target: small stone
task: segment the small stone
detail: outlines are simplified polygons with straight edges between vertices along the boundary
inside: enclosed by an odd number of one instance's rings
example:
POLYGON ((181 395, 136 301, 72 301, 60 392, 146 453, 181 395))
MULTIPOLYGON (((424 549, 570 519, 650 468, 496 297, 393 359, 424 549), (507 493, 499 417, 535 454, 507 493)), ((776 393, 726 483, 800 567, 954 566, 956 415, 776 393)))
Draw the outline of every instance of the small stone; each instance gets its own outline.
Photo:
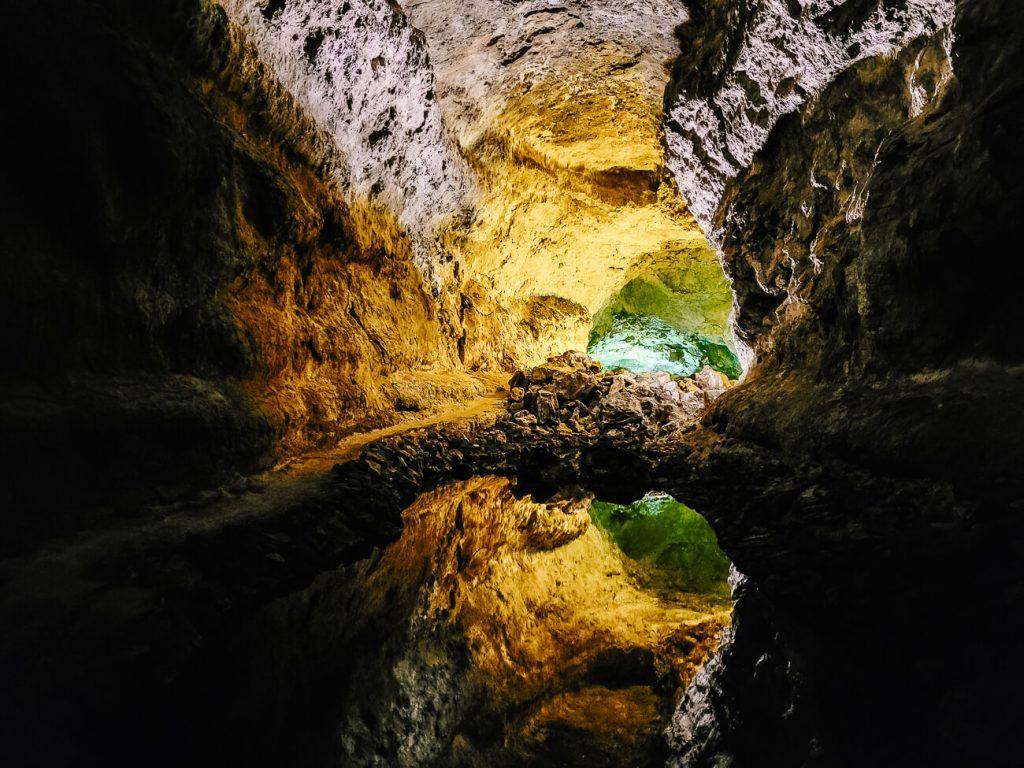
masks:
POLYGON ((725 390, 728 384, 728 379, 722 374, 706 365, 693 377, 697 384, 705 391, 710 393, 715 392, 719 394, 725 390))
POLYGON ((567 373, 556 375, 551 382, 550 388, 566 401, 577 400, 585 401, 592 395, 596 388, 596 377, 584 370, 575 370, 567 373))
POLYGON ((525 426, 531 426, 537 423, 536 417, 531 413, 525 410, 521 410, 514 417, 514 421, 519 424, 525 426))
POLYGON ((535 412, 539 422, 557 422, 559 415, 559 406, 557 394, 548 390, 540 390, 536 395, 535 412))

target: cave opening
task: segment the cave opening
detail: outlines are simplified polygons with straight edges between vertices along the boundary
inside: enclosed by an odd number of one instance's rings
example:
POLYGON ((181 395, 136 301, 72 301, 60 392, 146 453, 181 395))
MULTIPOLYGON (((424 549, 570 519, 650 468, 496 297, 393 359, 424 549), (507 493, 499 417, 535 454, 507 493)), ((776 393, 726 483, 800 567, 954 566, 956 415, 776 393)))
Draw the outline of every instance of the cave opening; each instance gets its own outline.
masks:
POLYGON ((469 198, 469 225, 450 241, 464 266, 462 291, 466 334, 459 353, 467 368, 488 368, 495 349, 503 349, 505 367, 535 365, 567 350, 587 351, 607 368, 636 373, 666 372, 674 377, 691 377, 707 366, 735 382, 743 372, 731 323, 733 294, 720 259, 691 212, 666 161, 663 119, 665 93, 677 45, 666 29, 686 21, 688 10, 670 2, 530 6, 526 11, 494 1, 461 0, 457 21, 442 0, 425 0, 407 8, 411 22, 423 31, 437 80, 432 95, 461 155, 473 169, 476 185, 469 198))
POLYGON ((594 316, 587 343, 587 352, 608 369, 621 369, 634 373, 665 372, 678 377, 690 377, 707 366, 734 381, 744 373, 736 349, 730 318, 733 300, 731 288, 712 248, 705 244, 666 248, 649 261, 645 258, 635 272, 594 316))

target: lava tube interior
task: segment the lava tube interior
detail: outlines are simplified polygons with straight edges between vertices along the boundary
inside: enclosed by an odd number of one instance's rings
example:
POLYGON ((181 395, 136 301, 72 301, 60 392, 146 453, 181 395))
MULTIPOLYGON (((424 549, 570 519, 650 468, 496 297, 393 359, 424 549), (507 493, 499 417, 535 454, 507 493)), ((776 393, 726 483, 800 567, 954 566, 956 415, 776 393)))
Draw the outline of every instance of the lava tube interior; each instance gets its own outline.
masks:
POLYGON ((1016 227, 1024 196, 1024 6, 1011 0, 13 0, 4 5, 0 52, 8 76, 0 198, 0 763, 13 766, 140 766, 757 768, 1018 765, 1024 544, 1024 304, 1014 300, 1016 227))

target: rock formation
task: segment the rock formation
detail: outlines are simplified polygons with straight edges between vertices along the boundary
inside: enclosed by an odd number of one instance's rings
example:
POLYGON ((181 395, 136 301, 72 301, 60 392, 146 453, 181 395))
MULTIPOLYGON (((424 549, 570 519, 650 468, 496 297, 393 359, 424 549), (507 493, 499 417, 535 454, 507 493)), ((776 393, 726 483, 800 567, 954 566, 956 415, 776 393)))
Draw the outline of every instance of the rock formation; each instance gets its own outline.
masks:
POLYGON ((581 2, 214 0, 17 2, 5 8, 1 50, 10 76, 0 246, 4 533, 0 569, 1 756, 10 765, 355 764, 578 764, 703 766, 1014 766, 1021 680, 1024 425, 1021 304, 1013 299, 1016 215, 1022 206, 1024 9, 1012 0, 789 0, 581 2), (628 556, 583 515, 590 498, 626 505, 656 490, 702 512, 734 566, 731 627, 718 608, 700 621, 646 591, 628 556), (573 348, 643 336, 651 327, 678 370, 642 373, 604 369, 573 348), (627 595, 620 613, 603 604, 610 594, 627 595))
MULTIPOLYGON (((683 47, 667 97, 670 162, 700 221, 714 231, 737 296, 737 334, 752 346, 758 360, 745 384, 717 401, 705 420, 713 439, 700 471, 710 475, 743 466, 739 491, 692 502, 709 515, 737 567, 757 584, 768 607, 756 630, 766 648, 781 641, 785 652, 749 657, 746 676, 725 656, 718 691, 692 699, 680 714, 680 735, 702 721, 705 745, 682 745, 680 765, 702 765, 731 754, 738 764, 773 756, 776 764, 1009 764, 1005 708, 1014 698, 1021 667, 1007 659, 1006 638, 1020 631, 1009 562, 1020 492, 1020 361, 1019 343, 1003 330, 1021 326, 1019 304, 996 298, 984 275, 1007 272, 1008 212, 1020 207, 1019 152, 1003 140, 1021 120, 1018 32, 988 42, 996 24, 1013 28, 1021 11, 1004 3, 781 3, 698 5, 679 33, 683 47), (803 666, 804 694, 760 699, 749 694, 750 676, 786 676, 793 665, 803 666), (988 618, 968 633, 950 632, 950 606, 958 601, 988 618), (979 660, 963 677, 943 671, 941 660, 957 657, 979 660), (966 266, 973 253, 992 255, 980 272, 966 266), (829 60, 811 68, 806 61, 824 53, 829 60), (784 714, 779 728, 764 725, 784 714)), ((737 644, 746 624, 738 606, 737 644)))

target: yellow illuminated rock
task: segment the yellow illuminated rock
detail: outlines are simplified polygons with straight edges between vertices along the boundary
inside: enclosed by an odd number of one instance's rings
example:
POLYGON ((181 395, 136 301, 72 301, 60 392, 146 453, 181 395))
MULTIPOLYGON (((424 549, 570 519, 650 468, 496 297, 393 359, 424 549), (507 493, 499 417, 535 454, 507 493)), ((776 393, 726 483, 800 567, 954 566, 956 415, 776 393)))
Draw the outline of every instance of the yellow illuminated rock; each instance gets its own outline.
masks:
MULTIPOLYGON (((622 749, 626 766, 657 745, 665 710, 715 646, 717 634, 730 620, 727 596, 647 590, 634 579, 635 566, 603 531, 590 524, 589 500, 544 504, 514 497, 507 479, 483 476, 426 493, 404 513, 404 532, 348 591, 350 598, 332 598, 355 606, 353 620, 375 622, 388 615, 408 628, 391 630, 395 638, 410 633, 396 658, 385 657, 366 664, 381 678, 362 680, 362 688, 386 692, 372 695, 364 691, 345 728, 357 732, 367 710, 379 719, 396 716, 395 687, 413 697, 424 695, 411 689, 429 677, 450 688, 435 695, 469 701, 484 714, 446 715, 449 728, 462 729, 459 718, 490 717, 502 733, 493 739, 454 738, 452 764, 499 765, 518 759, 540 761, 569 744, 596 746, 612 756, 622 749), (468 655, 464 667, 452 666, 463 653, 468 655)), ((436 737, 449 744, 450 734, 436 737)))
MULTIPOLYGON (((556 295, 582 306, 584 320, 558 340, 562 348, 585 349, 591 317, 603 308, 626 282, 639 274, 654 274, 666 250, 712 264, 724 284, 716 258, 679 198, 673 183, 663 175, 656 119, 658 101, 632 81, 609 93, 614 84, 605 81, 598 96, 578 99, 558 81, 543 85, 511 103, 492 133, 476 149, 482 192, 474 224, 464 242, 463 253, 470 270, 509 306, 520 308, 534 296, 556 295)), ((558 349, 538 348, 525 361, 536 362, 558 349)))
MULTIPOLYGON (((451 241, 477 294, 485 292, 489 299, 473 298, 463 361, 471 367, 487 367, 509 357, 529 365, 570 348, 585 349, 592 317, 611 302, 621 287, 638 275, 657 275, 668 252, 682 268, 691 262, 715 268, 720 286, 726 285, 716 258, 664 169, 660 120, 669 60, 675 55, 676 41, 664 32, 684 20, 683 6, 655 0, 626 7, 614 2, 508 5, 492 0, 462 0, 455 15, 434 0, 406 5, 412 23, 424 30, 437 80, 437 98, 445 121, 477 175, 478 193, 468 231, 459 231, 451 241), (539 317, 530 301, 553 296, 576 305, 577 310, 539 317)), ((728 318, 715 318, 721 336, 728 318)))

